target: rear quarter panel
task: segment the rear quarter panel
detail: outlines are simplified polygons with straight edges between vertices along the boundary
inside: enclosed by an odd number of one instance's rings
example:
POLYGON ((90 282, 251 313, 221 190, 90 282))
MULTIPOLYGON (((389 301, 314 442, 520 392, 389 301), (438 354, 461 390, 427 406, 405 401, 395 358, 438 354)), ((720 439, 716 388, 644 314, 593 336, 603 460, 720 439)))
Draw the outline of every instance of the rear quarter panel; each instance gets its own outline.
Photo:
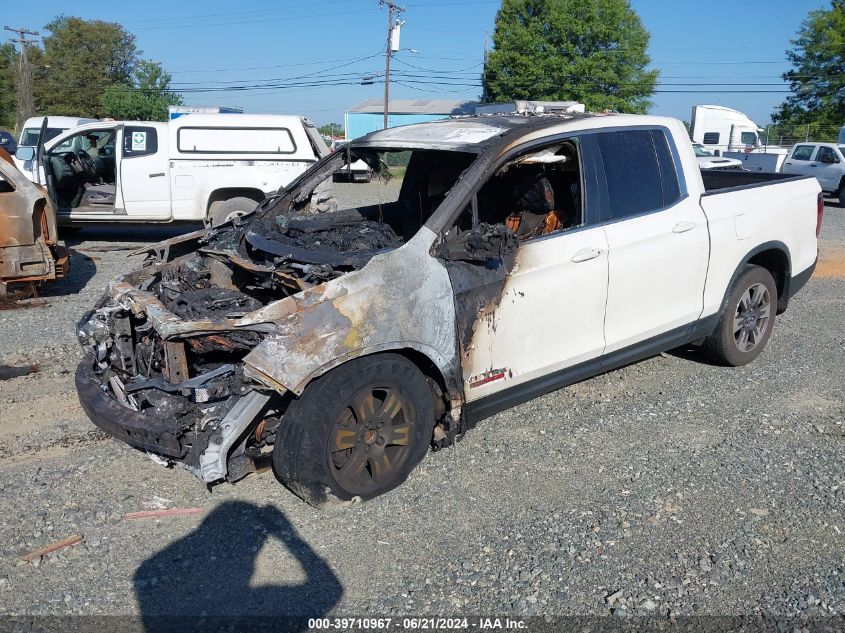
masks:
POLYGON ((711 256, 705 288, 703 317, 718 313, 729 284, 736 270, 755 248, 769 242, 782 242, 787 248, 791 264, 790 274, 794 277, 814 264, 817 256, 817 239, 815 233, 817 214, 817 197, 821 189, 815 178, 806 177, 763 185, 724 190, 702 196, 701 204, 707 218, 711 242, 711 256))

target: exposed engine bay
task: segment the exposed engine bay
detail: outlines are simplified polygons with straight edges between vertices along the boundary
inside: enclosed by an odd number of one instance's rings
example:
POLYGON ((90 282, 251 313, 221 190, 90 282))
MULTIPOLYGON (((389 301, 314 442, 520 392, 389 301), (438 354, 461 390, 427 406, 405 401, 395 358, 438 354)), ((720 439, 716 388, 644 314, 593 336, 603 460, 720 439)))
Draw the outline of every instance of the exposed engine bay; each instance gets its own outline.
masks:
POLYGON ((284 397, 244 374, 243 358, 277 328, 272 322, 243 324, 238 322, 270 304, 362 268, 376 255, 398 248, 417 231, 473 156, 451 152, 446 162, 434 155, 445 152, 418 152, 413 154, 397 200, 315 214, 308 195, 268 198, 252 215, 218 227, 163 242, 151 248, 143 266, 111 283, 109 292, 79 324, 77 336, 90 356, 77 373, 77 384, 89 390, 85 405, 90 417, 105 430, 171 464, 179 461, 205 481, 234 480, 254 470, 258 461, 267 456, 286 405, 284 397), (119 424, 114 422, 115 415, 125 419, 119 424))

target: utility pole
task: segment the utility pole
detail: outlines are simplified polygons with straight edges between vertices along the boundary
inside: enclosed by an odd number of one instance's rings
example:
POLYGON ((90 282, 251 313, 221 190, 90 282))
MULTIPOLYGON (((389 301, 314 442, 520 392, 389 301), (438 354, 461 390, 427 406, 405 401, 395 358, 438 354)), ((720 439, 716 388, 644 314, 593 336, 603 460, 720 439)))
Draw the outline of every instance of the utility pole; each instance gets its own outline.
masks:
POLYGON ((387 129, 388 125, 389 97, 390 67, 390 62, 392 55, 393 35, 393 31, 398 25, 394 26, 394 16, 404 12, 405 9, 396 5, 392 0, 380 0, 380 6, 388 5, 388 13, 386 47, 385 89, 384 98, 384 113, 383 128, 387 129))
POLYGON ((488 32, 484 31, 483 50, 483 59, 482 82, 482 96, 481 100, 483 104, 487 102, 487 73, 488 51, 488 32))
POLYGON ((39 32, 20 28, 12 28, 4 25, 4 30, 19 34, 17 38, 11 38, 12 41, 20 44, 19 67, 19 74, 17 90, 17 110, 16 133, 20 131, 26 119, 34 115, 34 107, 31 72, 27 56, 27 44, 31 43, 27 39, 27 35, 38 36, 39 32))

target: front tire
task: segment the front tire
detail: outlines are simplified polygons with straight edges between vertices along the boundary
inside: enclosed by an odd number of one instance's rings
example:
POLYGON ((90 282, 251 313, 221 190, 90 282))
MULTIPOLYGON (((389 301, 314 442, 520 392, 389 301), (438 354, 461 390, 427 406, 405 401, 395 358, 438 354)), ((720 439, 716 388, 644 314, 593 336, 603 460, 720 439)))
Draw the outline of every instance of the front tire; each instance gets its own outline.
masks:
POLYGON ((333 501, 368 500, 400 485, 424 456, 431 441, 435 420, 431 391, 421 371, 411 361, 397 354, 386 353, 352 360, 309 384, 302 396, 291 403, 277 432, 273 453, 274 470, 283 484, 311 505, 320 506, 333 501))
POLYGON ((714 332, 705 338, 702 350, 705 356, 718 363, 729 366, 740 366, 750 363, 761 353, 771 334, 775 318, 777 303, 777 290, 775 282, 770 272, 762 267, 748 264, 733 285, 723 313, 714 332))

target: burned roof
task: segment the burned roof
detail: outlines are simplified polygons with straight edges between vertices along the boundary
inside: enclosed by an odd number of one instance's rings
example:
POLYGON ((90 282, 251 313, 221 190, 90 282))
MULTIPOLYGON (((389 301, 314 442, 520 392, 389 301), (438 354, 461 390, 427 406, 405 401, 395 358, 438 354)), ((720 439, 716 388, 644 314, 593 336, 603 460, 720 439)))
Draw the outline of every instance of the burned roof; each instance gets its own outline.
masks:
POLYGON ((358 147, 434 148, 461 151, 480 152, 483 146, 493 139, 513 132, 517 135, 545 127, 559 125, 564 122, 587 118, 594 115, 575 113, 552 113, 536 115, 488 115, 465 117, 454 117, 435 121, 390 128, 373 132, 356 140, 352 144, 358 147))

